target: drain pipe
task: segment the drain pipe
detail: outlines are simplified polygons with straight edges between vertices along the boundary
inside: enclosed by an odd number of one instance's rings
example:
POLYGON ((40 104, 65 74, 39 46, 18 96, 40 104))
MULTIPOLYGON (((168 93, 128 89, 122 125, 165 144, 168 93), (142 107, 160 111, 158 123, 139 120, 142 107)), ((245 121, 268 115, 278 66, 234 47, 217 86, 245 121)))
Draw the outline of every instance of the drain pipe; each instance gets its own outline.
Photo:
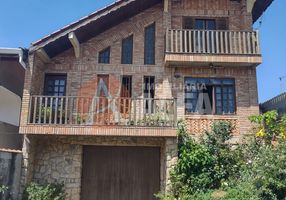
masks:
POLYGON ((18 48, 1 48, 0 46, 0 56, 1 54, 4 55, 18 55, 19 57, 19 62, 22 66, 25 70, 26 68, 26 63, 25 63, 27 56, 27 51, 26 49, 18 48))

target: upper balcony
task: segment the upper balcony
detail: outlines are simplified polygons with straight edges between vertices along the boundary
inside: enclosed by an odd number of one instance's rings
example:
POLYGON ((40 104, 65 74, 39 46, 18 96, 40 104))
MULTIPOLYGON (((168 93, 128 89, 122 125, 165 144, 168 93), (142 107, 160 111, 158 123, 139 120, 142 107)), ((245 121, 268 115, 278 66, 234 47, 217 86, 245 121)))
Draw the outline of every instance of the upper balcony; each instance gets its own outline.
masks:
POLYGON ((212 65, 227 66, 256 66, 262 62, 259 40, 259 33, 254 31, 229 31, 207 30, 188 30, 168 29, 166 33, 166 47, 165 62, 167 66, 208 66, 212 65))
POLYGON ((175 132, 176 118, 176 99, 162 99, 130 98, 89 97, 55 96, 31 96, 29 106, 29 113, 27 125, 20 128, 20 132, 24 134, 46 134, 69 135, 84 135, 115 136, 176 136, 175 132))

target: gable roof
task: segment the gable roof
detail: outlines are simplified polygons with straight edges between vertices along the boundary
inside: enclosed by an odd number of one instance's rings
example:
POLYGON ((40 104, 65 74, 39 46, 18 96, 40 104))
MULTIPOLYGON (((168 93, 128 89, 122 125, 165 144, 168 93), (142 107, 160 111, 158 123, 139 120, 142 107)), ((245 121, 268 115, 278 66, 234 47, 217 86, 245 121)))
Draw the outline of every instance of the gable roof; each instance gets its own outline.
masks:
POLYGON ((29 51, 34 51, 38 49, 43 48, 46 52, 51 58, 64 51, 72 47, 67 35, 71 32, 74 32, 78 39, 80 43, 82 43, 101 33, 105 31, 109 28, 124 21, 125 20, 161 2, 163 0, 120 0, 83 18, 71 24, 66 26, 59 30, 33 43, 29 51))
MULTIPOLYGON (((62 52, 73 47, 69 40, 68 35, 70 32, 74 32, 80 44, 88 40, 105 31, 111 27, 116 25, 133 16, 163 1, 161 0, 118 0, 112 4, 87 16, 86 16, 75 22, 66 26, 61 29, 56 31, 45 37, 33 43, 30 49, 30 53, 43 47, 48 56, 52 58, 62 52)), ((257 20, 272 2, 274 0, 257 0, 254 6, 253 11, 253 16, 254 22, 257 20)))
POLYGON ((256 0, 256 2, 255 2, 253 10, 252 9, 253 23, 254 23, 258 20, 267 9, 272 3, 275 0, 256 0))

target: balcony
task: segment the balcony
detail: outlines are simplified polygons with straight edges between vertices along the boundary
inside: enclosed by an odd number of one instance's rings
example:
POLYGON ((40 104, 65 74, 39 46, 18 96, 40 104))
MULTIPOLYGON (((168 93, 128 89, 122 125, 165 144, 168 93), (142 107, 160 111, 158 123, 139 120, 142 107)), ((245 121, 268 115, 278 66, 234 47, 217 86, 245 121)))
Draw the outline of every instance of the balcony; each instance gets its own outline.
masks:
POLYGON ((227 66, 256 66, 262 62, 259 40, 259 32, 243 31, 228 31, 206 30, 181 30, 169 29, 166 33, 166 47, 165 62, 167 66, 208 66, 212 65, 227 66))
POLYGON ((156 99, 134 98, 82 97, 78 97, 64 96, 60 97, 50 96, 32 96, 30 99, 29 113, 27 126, 22 126, 19 131, 23 134, 43 134, 78 135, 98 135, 135 136, 175 136, 176 114, 176 99, 156 99))

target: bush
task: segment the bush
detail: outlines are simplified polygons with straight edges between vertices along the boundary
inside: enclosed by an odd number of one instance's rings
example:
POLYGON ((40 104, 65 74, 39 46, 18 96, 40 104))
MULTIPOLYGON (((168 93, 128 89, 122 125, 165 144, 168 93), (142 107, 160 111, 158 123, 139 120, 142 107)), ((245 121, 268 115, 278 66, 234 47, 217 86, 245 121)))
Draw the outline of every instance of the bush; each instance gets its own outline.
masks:
POLYGON ((219 122, 214 124, 210 132, 206 132, 199 142, 194 141, 187 133, 186 125, 182 121, 178 126, 178 141, 179 157, 178 162, 171 174, 172 189, 169 194, 163 195, 159 195, 158 198, 164 200, 172 200, 176 199, 185 200, 239 200, 243 199, 256 200, 286 200, 286 141, 282 134, 286 134, 286 116, 279 118, 276 112, 271 112, 266 114, 252 117, 252 121, 261 125, 258 129, 262 127, 265 132, 263 137, 259 134, 246 144, 239 145, 234 148, 226 143, 231 137, 232 126, 227 122, 219 122), (278 143, 272 144, 273 137, 277 139, 278 143))
POLYGON ((0 195, 2 195, 6 192, 7 192, 9 188, 8 187, 4 185, 0 185, 0 195))
POLYGON ((177 198, 184 199, 185 195, 188 200, 191 195, 208 191, 210 189, 215 189, 219 188, 226 183, 230 176, 238 175, 239 170, 239 166, 236 160, 237 156, 235 155, 235 151, 231 151, 230 146, 226 144, 227 140, 231 139, 232 128, 230 123, 226 122, 218 122, 213 125, 211 132, 206 132, 204 136, 199 143, 194 141, 187 133, 185 122, 180 122, 178 126, 179 152, 179 157, 177 165, 171 173, 172 191, 173 195, 177 198))
POLYGON ((253 159, 248 162, 248 167, 245 167, 242 177, 242 181, 247 182, 251 182, 255 187, 257 191, 258 196, 262 199, 281 200, 286 199, 286 142, 282 142, 275 147, 268 145, 260 145, 258 149, 255 153, 257 154, 253 158, 253 159))
POLYGON ((64 185, 62 184, 46 184, 42 185, 35 183, 31 183, 25 188, 24 200, 64 200, 65 195, 64 190, 64 185))
POLYGON ((278 139, 279 140, 285 140, 286 138, 286 115, 279 117, 277 111, 271 111, 260 115, 256 115, 252 116, 249 118, 252 123, 256 124, 255 133, 257 138, 260 138, 264 143, 269 144, 274 140, 278 139))

